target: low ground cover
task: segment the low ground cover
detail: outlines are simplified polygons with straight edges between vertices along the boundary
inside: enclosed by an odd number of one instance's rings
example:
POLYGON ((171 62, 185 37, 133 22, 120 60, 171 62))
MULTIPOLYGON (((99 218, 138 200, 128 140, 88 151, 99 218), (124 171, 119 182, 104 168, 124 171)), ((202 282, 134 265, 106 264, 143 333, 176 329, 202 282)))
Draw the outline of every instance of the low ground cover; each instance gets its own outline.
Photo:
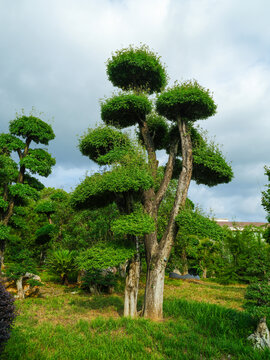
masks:
MULTIPOLYGON (((255 324, 251 317, 242 311, 242 306, 245 288, 243 285, 227 286, 201 281, 192 282, 166 279, 165 289, 164 318, 163 322, 153 322, 149 320, 141 319, 133 320, 122 317, 123 311, 123 293, 117 292, 112 295, 99 295, 91 296, 74 287, 66 287, 50 282, 45 283, 41 290, 41 298, 29 298, 16 303, 19 313, 16 323, 1 359, 10 360, 37 359, 35 360, 102 359, 179 359, 183 360, 220 359, 270 359, 270 352, 261 353, 253 350, 246 340, 247 336, 253 332, 255 324)), ((142 293, 138 302, 142 304, 142 293)))

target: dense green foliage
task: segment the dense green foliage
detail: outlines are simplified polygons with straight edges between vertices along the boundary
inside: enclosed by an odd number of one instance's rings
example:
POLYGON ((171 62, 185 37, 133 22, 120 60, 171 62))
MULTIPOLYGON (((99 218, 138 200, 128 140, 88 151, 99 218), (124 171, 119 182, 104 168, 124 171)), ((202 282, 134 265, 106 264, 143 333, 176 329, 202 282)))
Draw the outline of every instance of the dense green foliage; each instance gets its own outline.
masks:
POLYGON ((117 266, 120 264, 124 263, 134 255, 135 251, 134 247, 129 244, 125 245, 119 243, 113 242, 104 243, 106 242, 100 242, 88 249, 80 253, 76 258, 76 267, 81 270, 104 269, 111 267, 117 266))
POLYGON ((158 97, 156 104, 156 108, 158 113, 163 116, 170 120, 176 121, 177 117, 182 116, 180 117, 188 121, 195 121, 201 119, 205 119, 215 114, 216 110, 216 106, 213 100, 209 91, 205 89, 201 86, 195 81, 188 81, 181 84, 182 85, 177 85, 163 93, 158 97))
POLYGON ((28 155, 27 155, 22 159, 20 161, 20 165, 25 167, 31 171, 31 173, 40 175, 46 177, 51 173, 51 167, 55 165, 55 159, 51 157, 51 155, 46 151, 42 149, 29 149, 28 155))
POLYGON ((16 280, 20 278, 22 276, 27 272, 32 273, 36 273, 37 267, 35 262, 32 257, 32 253, 28 250, 27 249, 23 249, 20 251, 12 255, 12 261, 8 266, 5 272, 9 279, 16 280))
POLYGON ((16 314, 15 309, 14 302, 14 298, 5 290, 4 286, 0 283, 0 356, 4 345, 9 338, 10 334, 16 314))
POLYGON ((36 200, 40 199, 39 198, 39 193, 33 188, 27 184, 16 183, 18 184, 10 185, 9 186, 9 191, 12 196, 18 200, 27 200, 28 198, 36 200))
POLYGON ((255 282, 249 285, 247 288, 245 296, 246 301, 244 305, 246 310, 253 316, 258 320, 263 317, 267 317, 269 320, 270 314, 270 286, 268 280, 263 282, 255 282))
MULTIPOLYGON (((168 129, 169 127, 165 118, 154 113, 150 113, 146 118, 146 122, 155 148, 157 150, 165 149, 168 144, 169 140, 168 139, 168 129)), ((139 141, 143 142, 143 138, 141 133, 139 131, 138 134, 139 141)), ((178 137, 179 139, 179 135, 178 133, 178 137)))
POLYGON ((127 154, 131 147, 130 141, 128 137, 120 131, 109 127, 100 126, 94 129, 89 129, 85 135, 81 137, 79 144, 79 148, 82 154, 89 157, 92 160, 96 162, 100 165, 110 164, 119 161, 123 156, 127 154))
POLYGON ((146 168, 136 166, 136 162, 132 162, 124 166, 115 166, 112 171, 109 171, 102 174, 98 173, 86 178, 75 190, 72 195, 71 202, 72 206, 78 208, 94 208, 107 205, 115 200, 115 196, 124 192, 129 192, 136 193, 140 191, 149 189, 153 184, 153 180, 146 168))
POLYGON ((54 134, 51 126, 40 119, 32 115, 28 116, 22 115, 24 116, 18 117, 14 120, 10 121, 9 129, 11 134, 16 136, 20 136, 25 139, 46 145, 48 145, 49 141, 54 139, 55 135, 54 134))
POLYGON ((130 89, 147 91, 150 94, 162 91, 165 87, 167 83, 167 75, 164 67, 160 62, 159 58, 156 54, 149 50, 147 46, 144 45, 138 48, 132 47, 126 48, 116 52, 107 63, 107 71, 108 77, 112 84, 124 90, 130 90, 130 89))
POLYGON ((122 215, 112 223, 111 230, 117 235, 127 235, 142 236, 151 233, 155 231, 155 223, 152 217, 148 215, 141 212, 134 212, 127 215, 122 215))
POLYGON ((56 203, 51 200, 43 200, 39 202, 36 207, 35 210, 37 213, 52 214, 56 211, 56 203))
POLYGON ((128 94, 121 94, 105 101, 101 103, 101 117, 104 122, 108 125, 112 125, 116 127, 123 128, 138 124, 139 122, 144 120, 146 115, 150 113, 152 108, 152 105, 146 95, 140 94, 126 93, 128 94))
POLYGON ((68 282, 68 275, 73 271, 76 269, 75 264, 75 253, 72 251, 67 250, 63 249, 59 249, 54 251, 50 253, 46 261, 47 266, 50 271, 55 274, 60 276, 61 280, 63 284, 67 284, 68 282))

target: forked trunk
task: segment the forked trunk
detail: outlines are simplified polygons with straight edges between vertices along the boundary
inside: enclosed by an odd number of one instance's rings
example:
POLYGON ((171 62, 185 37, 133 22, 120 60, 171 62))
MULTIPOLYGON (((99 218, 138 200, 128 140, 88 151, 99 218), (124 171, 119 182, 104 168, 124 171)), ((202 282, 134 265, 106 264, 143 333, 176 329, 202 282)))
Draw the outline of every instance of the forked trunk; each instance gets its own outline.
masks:
POLYGON ((135 259, 130 262, 129 267, 128 273, 126 277, 125 293, 124 306, 124 316, 129 316, 133 318, 137 316, 137 302, 139 285, 140 269, 140 261, 136 259, 135 259))
POLYGON ((157 320, 162 319, 163 313, 163 295, 164 287, 165 269, 165 265, 163 259, 157 259, 154 266, 152 263, 150 266, 148 266, 146 283, 143 314, 144 317, 149 318, 153 320, 157 320))

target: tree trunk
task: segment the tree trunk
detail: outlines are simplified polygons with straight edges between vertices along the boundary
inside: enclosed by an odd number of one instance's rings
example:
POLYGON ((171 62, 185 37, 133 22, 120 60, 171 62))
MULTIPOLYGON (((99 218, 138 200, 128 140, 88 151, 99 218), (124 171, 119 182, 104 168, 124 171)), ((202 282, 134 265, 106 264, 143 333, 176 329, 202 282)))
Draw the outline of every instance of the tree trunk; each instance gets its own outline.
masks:
MULTIPOLYGON (((147 265, 147 274, 143 313, 144 317, 150 318, 154 320, 162 319, 163 315, 163 297, 165 270, 167 263, 176 234, 176 230, 175 219, 179 212, 179 208, 185 206, 187 195, 192 173, 192 145, 188 127, 186 123, 179 116, 177 120, 181 140, 182 152, 182 170, 178 182, 174 204, 170 216, 167 228, 160 242, 157 242, 157 232, 145 236, 145 245, 147 265)), ((158 210, 157 198, 151 194, 151 189, 144 193, 145 197, 144 202, 144 207, 147 213, 156 219, 158 210)))
POLYGON ((184 249, 181 256, 182 264, 182 275, 187 275, 188 273, 188 262, 186 252, 184 249))
POLYGON ((137 317, 137 302, 139 285, 140 271, 140 260, 139 245, 139 241, 137 236, 135 236, 136 253, 134 257, 130 262, 128 268, 128 273, 126 277, 125 291, 124 308, 124 315, 125 317, 129 316, 133 318, 137 317))
POLYGON ((128 273, 126 277, 125 293, 124 306, 124 316, 129 316, 133 318, 137 316, 137 301, 139 284, 140 268, 140 262, 135 259, 131 261, 129 265, 129 269, 128 273))
POLYGON ((157 320, 162 319, 163 315, 163 294, 164 288, 165 268, 166 266, 162 260, 163 259, 157 259, 154 264, 148 266, 146 282, 145 294, 143 312, 143 317, 149 318, 153 320, 157 320))
POLYGON ((24 299, 25 297, 23 286, 23 278, 25 277, 21 276, 16 282, 17 291, 17 295, 20 300, 24 299))
POLYGON ((202 278, 205 279, 207 278, 207 268, 206 267, 202 269, 203 271, 202 278))
POLYGON ((263 350, 266 348, 270 348, 270 341, 269 330, 266 323, 266 319, 265 317, 260 320, 258 325, 256 331, 248 337, 248 341, 249 339, 252 343, 254 348, 256 349, 263 350))

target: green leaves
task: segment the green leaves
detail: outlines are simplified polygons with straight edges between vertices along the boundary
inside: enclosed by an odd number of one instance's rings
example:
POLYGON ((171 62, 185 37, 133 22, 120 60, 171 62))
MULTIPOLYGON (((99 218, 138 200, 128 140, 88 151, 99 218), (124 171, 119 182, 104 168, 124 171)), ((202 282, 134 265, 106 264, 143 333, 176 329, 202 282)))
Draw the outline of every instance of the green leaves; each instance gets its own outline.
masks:
POLYGON ((120 264, 125 263, 125 261, 133 257, 135 253, 135 249, 132 247, 126 247, 121 244, 112 242, 106 243, 101 242, 94 246, 80 253, 76 258, 76 264, 77 268, 81 270, 102 269, 106 269, 109 267, 117 266, 120 264))
POLYGON ((81 137, 79 144, 79 148, 83 155, 88 156, 92 160, 96 162, 100 165, 110 164, 114 162, 118 161, 125 155, 126 155, 131 148, 131 144, 128 136, 124 134, 121 131, 108 127, 101 126, 95 129, 90 129, 87 134, 81 137))
POLYGON ((167 83, 167 76, 165 68, 161 63, 159 58, 156 54, 149 50, 147 46, 144 45, 137 48, 131 46, 128 48, 117 51, 107 63, 107 74, 113 85, 118 87, 123 90, 138 89, 148 92, 150 94, 162 91, 165 87, 167 83))
POLYGON ((4 240, 8 239, 10 232, 10 227, 9 227, 5 225, 0 223, 0 240, 4 240))
POLYGON ((80 185, 78 185, 71 197, 71 205, 76 208, 83 208, 88 207, 93 208, 107 205, 115 200, 115 195, 125 192, 130 192, 135 193, 140 191, 149 189, 153 184, 153 180, 146 167, 139 166, 134 162, 132 161, 125 166, 115 166, 112 171, 101 174, 97 173, 85 179, 80 185))
POLYGON ((47 177, 51 172, 51 167, 56 163, 54 158, 52 158, 50 154, 46 151, 42 149, 29 149, 29 153, 24 158, 20 160, 20 165, 23 166, 28 169, 33 173, 36 174, 36 173, 42 176, 47 177))
POLYGON ((247 288, 245 296, 246 301, 244 305, 244 308, 253 316, 258 319, 262 318, 263 317, 268 317, 269 319, 270 313, 270 287, 269 283, 265 281, 266 282, 256 282, 252 284, 250 284, 247 288))
POLYGON ((196 81, 188 81, 181 84, 182 85, 177 85, 163 93, 158 97, 156 104, 156 109, 159 114, 171 120, 175 121, 179 116, 187 121, 195 121, 201 119, 205 119, 215 114, 216 112, 216 106, 211 96, 209 91, 200 86, 196 81))
POLYGON ((22 150, 24 148, 25 144, 19 139, 12 135, 3 133, 1 134, 0 135, 0 153, 9 155, 12 151, 22 150))
POLYGON ((101 103, 101 117, 104 122, 108 125, 112 125, 116 127, 123 128, 135 125, 139 122, 145 119, 146 115, 150 113, 152 108, 152 105, 146 95, 140 94, 140 95, 129 93, 131 94, 122 94, 111 98, 101 103))
POLYGON ((35 210, 37 213, 41 213, 48 214, 48 215, 54 213, 56 210, 56 205, 53 201, 47 200, 43 200, 36 206, 35 210))
POLYGON ((23 115, 10 122, 9 130, 12 135, 20 136, 26 139, 31 140, 37 143, 41 143, 47 146, 49 141, 54 139, 55 136, 53 132, 52 127, 45 122, 38 118, 33 116, 27 116, 23 115))
POLYGON ((26 200, 27 198, 31 198, 35 200, 37 200, 39 199, 39 195, 37 191, 33 188, 27 184, 26 184, 16 183, 18 184, 10 185, 9 187, 9 191, 12 196, 19 199, 20 200, 26 200))
POLYGON ((121 215, 118 219, 114 220, 112 224, 111 229, 116 235, 127 235, 142 236, 146 234, 149 234, 155 231, 155 223, 154 219, 150 216, 141 212, 135 212, 128 215, 121 215))

